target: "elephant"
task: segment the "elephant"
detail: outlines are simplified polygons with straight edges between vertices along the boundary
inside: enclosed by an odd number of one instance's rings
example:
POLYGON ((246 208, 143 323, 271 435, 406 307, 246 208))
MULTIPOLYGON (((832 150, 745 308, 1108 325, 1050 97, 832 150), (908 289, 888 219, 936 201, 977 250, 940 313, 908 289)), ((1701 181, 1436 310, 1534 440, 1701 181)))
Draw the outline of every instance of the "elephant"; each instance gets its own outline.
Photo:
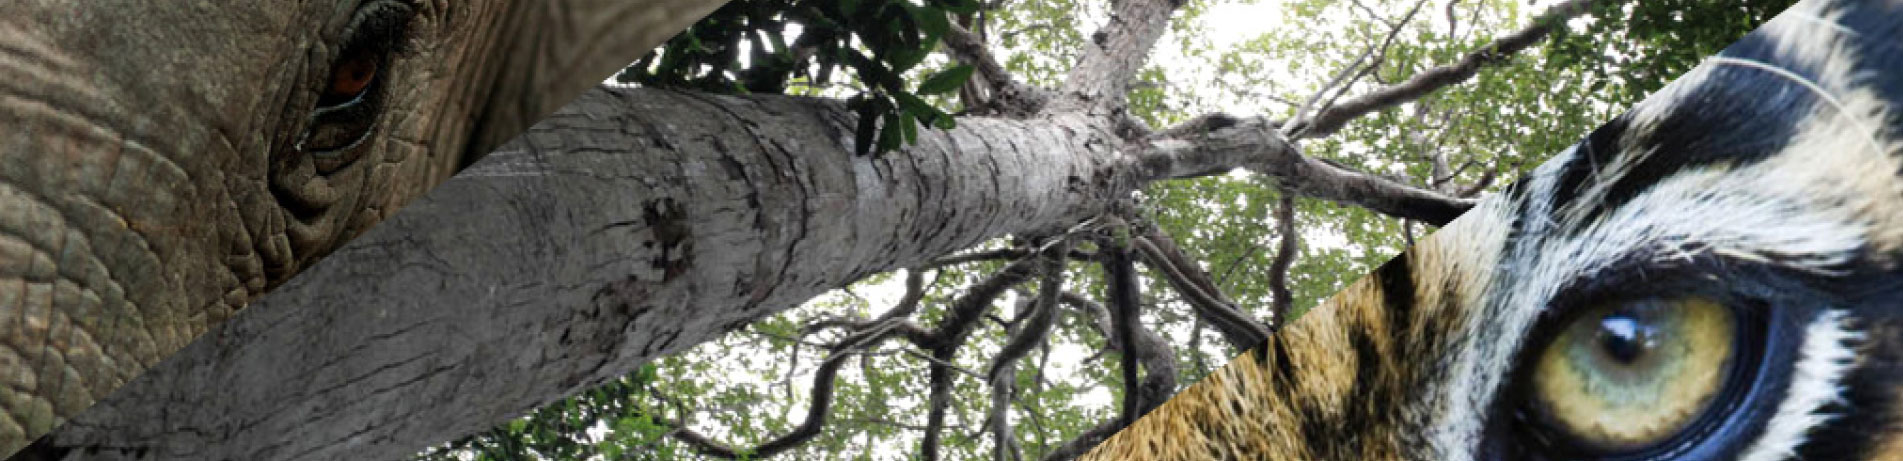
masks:
POLYGON ((0 5, 0 369, 0 455, 17 451, 371 226, 720 5, 725 0, 343 0, 339 1, 13 0, 0 5))

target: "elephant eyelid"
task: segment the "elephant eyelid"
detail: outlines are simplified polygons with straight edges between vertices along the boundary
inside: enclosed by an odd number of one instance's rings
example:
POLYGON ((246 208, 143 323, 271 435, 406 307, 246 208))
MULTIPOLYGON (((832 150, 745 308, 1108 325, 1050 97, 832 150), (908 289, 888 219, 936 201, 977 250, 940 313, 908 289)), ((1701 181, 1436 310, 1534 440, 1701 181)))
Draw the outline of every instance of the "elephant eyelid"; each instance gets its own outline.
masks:
POLYGON ((319 162, 320 171, 331 171, 353 162, 360 153, 355 150, 376 132, 377 106, 373 92, 366 90, 343 102, 314 108, 308 116, 307 129, 295 140, 294 149, 306 153, 319 162))
POLYGON ((360 8, 352 22, 344 31, 343 56, 351 56, 354 50, 374 50, 390 55, 398 55, 408 52, 407 29, 415 14, 415 8, 404 2, 386 0, 373 2, 360 8))
MULTIPOLYGON (((321 149, 310 149, 303 145, 308 139, 299 140, 297 149, 304 151, 320 161, 337 162, 342 161, 341 155, 359 146, 368 139, 376 130, 372 127, 367 129, 363 136, 358 137, 343 146, 321 149)), ((335 170, 338 165, 328 165, 328 167, 319 167, 324 170, 335 170)))
POLYGON ((343 154, 352 152, 375 132, 375 107, 369 103, 370 94, 366 92, 346 102, 314 109, 309 117, 312 129, 305 131, 296 142, 295 149, 308 153, 318 160, 347 159, 343 154), (312 145, 312 139, 320 133, 324 133, 321 143, 329 142, 323 145, 312 145), (341 145, 337 144, 339 133, 351 133, 341 145))
POLYGON ((327 173, 351 164, 364 153, 358 150, 376 131, 376 121, 381 110, 381 86, 393 57, 407 52, 409 25, 415 15, 415 8, 403 2, 388 0, 377 0, 360 7, 350 23, 344 29, 337 56, 324 80, 320 82, 317 102, 309 113, 307 127, 296 139, 294 149, 310 155, 320 173, 327 173))
POLYGON ((328 79, 321 87, 317 116, 329 109, 357 103, 377 85, 393 56, 408 52, 407 28, 415 14, 415 9, 403 3, 392 1, 378 1, 362 7, 343 31, 343 38, 336 60, 332 63, 328 79))

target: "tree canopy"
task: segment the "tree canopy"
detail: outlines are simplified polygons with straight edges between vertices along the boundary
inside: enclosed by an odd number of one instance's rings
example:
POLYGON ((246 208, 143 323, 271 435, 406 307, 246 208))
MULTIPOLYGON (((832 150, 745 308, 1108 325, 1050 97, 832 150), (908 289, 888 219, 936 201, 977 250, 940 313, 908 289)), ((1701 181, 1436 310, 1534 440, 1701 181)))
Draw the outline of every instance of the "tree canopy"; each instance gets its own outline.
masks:
MULTIPOLYGON (((1098 238, 1076 241, 1023 236, 1000 240, 908 270, 880 274, 682 353, 650 362, 637 372, 504 425, 418 455, 424 459, 645 459, 785 457, 791 459, 1068 459, 1142 413, 1137 393, 1165 398, 1245 348, 1211 311, 1229 307, 1266 330, 1292 318, 1431 230, 1432 224, 1293 190, 1274 177, 1236 169, 1155 182, 1134 195, 1124 222, 1090 222, 1098 238)), ((1175 7, 1168 29, 1124 95, 1138 131, 1213 130, 1259 116, 1302 143, 1302 153, 1323 163, 1458 198, 1472 198, 1498 188, 1793 2, 1570 2, 1529 6, 1513 0, 1298 0, 1276 3, 1195 0, 1175 7), (1503 44, 1544 27, 1530 47, 1502 52, 1503 44), (1439 72, 1451 76, 1410 95, 1407 86, 1439 72), (1574 3, 1592 6, 1585 14, 1547 15, 1574 3), (1245 34, 1226 24, 1260 24, 1245 34)), ((1083 49, 1104 40, 1101 28, 1129 1, 981 2, 977 0, 735 0, 621 73, 618 82, 714 93, 777 93, 845 98, 858 118, 854 133, 863 155, 903 155, 920 131, 955 127, 960 119, 1016 113, 1065 81, 1083 49)))

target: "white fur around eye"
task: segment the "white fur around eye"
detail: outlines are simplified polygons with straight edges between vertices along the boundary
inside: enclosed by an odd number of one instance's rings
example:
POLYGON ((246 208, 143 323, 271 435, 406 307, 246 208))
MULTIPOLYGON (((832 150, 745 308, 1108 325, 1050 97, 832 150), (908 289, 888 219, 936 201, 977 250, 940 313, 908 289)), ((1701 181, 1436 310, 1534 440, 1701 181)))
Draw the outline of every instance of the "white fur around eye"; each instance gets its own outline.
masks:
POLYGON ((1740 457, 1740 461, 1778 461, 1794 458, 1796 449, 1806 439, 1809 431, 1838 416, 1818 411, 1826 404, 1841 402, 1843 385, 1840 380, 1852 369, 1855 355, 1852 344, 1862 338, 1862 334, 1848 328, 1845 323, 1847 316, 1842 310, 1826 310, 1807 326, 1788 390, 1763 433, 1740 457))

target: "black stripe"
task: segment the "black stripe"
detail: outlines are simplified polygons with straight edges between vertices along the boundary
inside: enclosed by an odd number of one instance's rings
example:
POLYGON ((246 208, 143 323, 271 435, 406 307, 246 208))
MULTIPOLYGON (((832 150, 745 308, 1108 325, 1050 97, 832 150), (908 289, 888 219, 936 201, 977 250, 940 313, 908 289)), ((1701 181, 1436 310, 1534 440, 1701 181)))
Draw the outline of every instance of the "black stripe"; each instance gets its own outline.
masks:
POLYGON ((1400 255, 1381 265, 1372 275, 1382 292, 1382 308, 1386 316, 1389 331, 1383 332, 1391 337, 1398 337, 1399 331, 1409 324, 1415 308, 1416 287, 1411 271, 1412 251, 1403 251, 1400 255))
POLYGON ((1345 407, 1329 409, 1315 407, 1314 399, 1296 399, 1297 411, 1304 415, 1299 426, 1302 439, 1306 441, 1311 455, 1316 459, 1355 459, 1362 451, 1363 445, 1372 440, 1376 429, 1392 422, 1387 417, 1395 413, 1400 402, 1390 395, 1383 395, 1377 385, 1386 369, 1382 364, 1376 341, 1366 329, 1353 329, 1348 332, 1349 345, 1355 353, 1356 373, 1349 394, 1352 400, 1345 407), (1324 417, 1332 414, 1342 415, 1339 417, 1324 417))
POLYGON ((1286 351, 1288 345, 1283 341, 1284 335, 1271 335, 1269 341, 1263 346, 1257 348, 1253 351, 1258 355, 1257 359, 1260 361, 1264 359, 1263 352, 1269 352, 1273 354, 1272 367, 1278 382, 1282 387, 1293 388, 1298 380, 1291 361, 1286 351))
POLYGON ((1857 33, 1853 36, 1845 36, 1858 58, 1855 69, 1866 78, 1865 82, 1892 108, 1885 123, 1892 133, 1903 132, 1903 110, 1896 110, 1895 106, 1903 100, 1903 76, 1897 76, 1898 69, 1903 69, 1903 21, 1896 19, 1903 16, 1903 5, 1896 2, 1852 1, 1841 4, 1845 10, 1840 23, 1857 33))
POLYGON ((1616 141, 1624 136, 1629 123, 1629 114, 1617 117, 1591 132, 1586 138, 1576 145, 1574 154, 1561 169, 1558 180, 1554 185, 1554 197, 1550 209, 1541 211, 1548 213, 1557 220, 1557 211, 1563 209, 1581 194, 1589 179, 1596 175, 1599 166, 1612 161, 1616 153, 1616 141))
MULTIPOLYGON (((1660 118, 1642 126, 1628 113, 1601 127, 1580 144, 1578 153, 1565 168, 1555 191, 1554 210, 1561 209, 1579 198, 1578 193, 1604 179, 1604 169, 1618 159, 1649 152, 1648 156, 1634 164, 1625 175, 1609 186, 1602 201, 1589 207, 1585 217, 1587 223, 1626 203, 1665 178, 1681 172, 1722 163, 1742 168, 1781 152, 1796 135, 1799 124, 1814 113, 1822 100, 1804 85, 1764 69, 1728 64, 1711 67, 1707 79, 1669 100, 1655 94, 1641 105, 1667 105, 1660 118)), ((1719 54, 1728 57, 1763 63, 1815 80, 1818 71, 1776 55, 1777 41, 1760 30, 1746 36, 1719 54)), ((1573 234, 1587 226, 1568 229, 1573 234)))
POLYGON ((1525 228, 1530 209, 1529 191, 1531 190, 1531 179, 1524 179, 1514 182, 1505 187, 1500 196, 1514 207, 1506 237, 1507 242, 1518 241, 1525 233, 1525 228))

